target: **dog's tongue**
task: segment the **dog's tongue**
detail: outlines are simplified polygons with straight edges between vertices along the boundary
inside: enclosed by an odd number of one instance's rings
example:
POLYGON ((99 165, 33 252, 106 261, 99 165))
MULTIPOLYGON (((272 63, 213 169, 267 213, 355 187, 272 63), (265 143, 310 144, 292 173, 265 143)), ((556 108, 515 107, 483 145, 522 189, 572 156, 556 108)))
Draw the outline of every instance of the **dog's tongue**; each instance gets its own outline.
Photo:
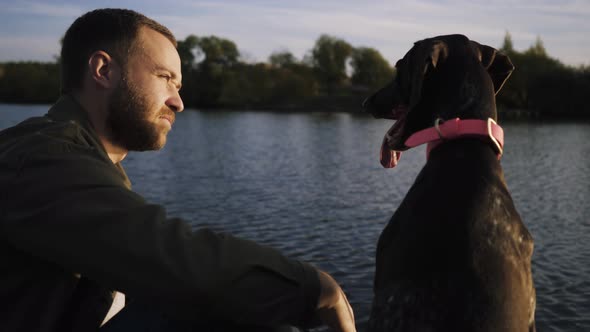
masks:
POLYGON ((387 136, 386 136, 383 141, 381 148, 380 155, 380 161, 383 167, 386 168, 394 168, 397 164, 401 156, 401 151, 397 151, 390 149, 387 143, 387 136))
POLYGON ((390 147, 394 146, 398 146, 395 141, 396 139, 400 139, 401 133, 405 122, 407 111, 406 107, 400 107, 393 110, 393 114, 396 121, 394 125, 389 129, 385 135, 381 146, 380 155, 380 161, 383 167, 388 168, 394 168, 397 164, 401 156, 402 152, 395 150, 390 147))

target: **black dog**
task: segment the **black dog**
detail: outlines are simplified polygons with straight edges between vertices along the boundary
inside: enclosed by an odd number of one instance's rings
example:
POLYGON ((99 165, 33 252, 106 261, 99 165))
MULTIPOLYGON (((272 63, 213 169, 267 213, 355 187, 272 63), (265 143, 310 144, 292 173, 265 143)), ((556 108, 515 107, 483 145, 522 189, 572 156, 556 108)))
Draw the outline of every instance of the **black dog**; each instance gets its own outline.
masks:
POLYGON ((534 331, 535 292, 531 273, 532 237, 524 226, 507 189, 499 160, 502 150, 502 130, 490 119, 497 120, 495 96, 514 68, 508 57, 488 46, 478 44, 461 35, 447 35, 419 41, 396 65, 397 73, 393 81, 365 101, 364 108, 375 117, 398 120, 385 137, 382 148, 382 164, 387 167, 395 166, 403 150, 430 140, 428 161, 380 237, 377 249, 373 304, 369 325, 371 331, 534 331))

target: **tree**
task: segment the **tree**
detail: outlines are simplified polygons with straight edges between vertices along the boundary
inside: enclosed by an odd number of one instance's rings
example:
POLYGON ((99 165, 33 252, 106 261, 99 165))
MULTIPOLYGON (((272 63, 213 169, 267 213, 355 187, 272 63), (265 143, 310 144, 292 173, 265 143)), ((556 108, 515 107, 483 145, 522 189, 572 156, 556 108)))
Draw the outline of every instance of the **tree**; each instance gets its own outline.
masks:
POLYGON ((236 45, 233 41, 215 36, 209 36, 207 37, 197 38, 196 47, 194 53, 197 58, 204 58, 203 63, 206 64, 210 64, 215 63, 224 66, 231 66, 237 64, 240 54, 236 45))
POLYGON ((184 40, 178 41, 178 45, 177 48, 179 55, 181 59, 181 63, 183 68, 183 73, 187 69, 191 69, 196 66, 195 59, 196 61, 195 53, 194 53, 198 46, 199 42, 199 38, 194 35, 190 35, 184 40))
POLYGON ((198 86, 197 82, 198 76, 198 64, 196 60, 195 51, 198 46, 199 38, 194 35, 190 35, 184 40, 179 40, 177 48, 181 61, 181 67, 183 78, 183 87, 180 93, 186 106, 193 106, 197 104, 198 96, 198 86))
POLYGON ((236 83, 230 81, 236 77, 230 73, 231 69, 239 64, 239 58, 240 54, 236 45, 233 41, 215 36, 199 37, 194 35, 190 35, 184 40, 178 42, 178 51, 181 58, 183 77, 183 88, 181 91, 181 95, 187 106, 197 106, 209 107, 218 106, 220 102, 220 97, 224 89, 224 85, 236 83))
POLYGON ((351 65, 353 69, 351 80, 353 84, 373 88, 381 86, 392 79, 393 73, 394 72, 390 65, 377 50, 372 48, 360 47, 353 50, 351 60, 351 65))
POLYGON ((298 62, 291 52, 287 51, 277 51, 272 53, 269 57, 269 63, 273 66, 282 68, 287 67, 298 62))
POLYGON ((514 53, 514 48, 512 39, 511 35, 507 30, 504 39, 503 44, 500 49, 502 51, 508 54, 513 53, 514 53))
MULTIPOLYGON (((508 109, 521 109, 531 111, 535 114, 552 117, 590 117, 590 109, 585 102, 587 93, 590 89, 590 75, 583 68, 573 68, 566 66, 558 60, 549 56, 544 47, 542 40, 538 37, 533 45, 523 52, 519 52, 506 46, 508 37, 501 50, 508 51, 510 58, 516 68, 507 83, 498 96, 498 104, 508 109)), ((511 113, 507 110, 506 114, 511 113)))
POLYGON ((59 97, 60 91, 59 69, 58 64, 54 63, 24 62, 10 62, 0 64, 0 102, 21 103, 49 103, 53 102, 59 97))
POLYGON ((345 41, 337 38, 326 35, 321 35, 316 42, 312 51, 311 56, 312 64, 317 73, 320 80, 328 90, 329 94, 335 87, 342 84, 347 79, 346 68, 346 62, 353 50, 352 46, 345 41))
POLYGON ((544 44, 540 37, 541 36, 537 36, 535 43, 524 53, 526 54, 533 55, 543 57, 548 57, 544 44))

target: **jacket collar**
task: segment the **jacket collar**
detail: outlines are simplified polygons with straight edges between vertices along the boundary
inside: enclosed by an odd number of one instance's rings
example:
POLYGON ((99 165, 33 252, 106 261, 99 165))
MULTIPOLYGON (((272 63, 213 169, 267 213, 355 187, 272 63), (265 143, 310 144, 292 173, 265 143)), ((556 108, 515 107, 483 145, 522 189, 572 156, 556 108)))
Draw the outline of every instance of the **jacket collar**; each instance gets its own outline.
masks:
MULTIPOLYGON (((74 97, 64 93, 58 100, 49 110, 47 114, 48 117, 55 121, 64 122, 72 122, 77 124, 88 133, 89 143, 90 144, 97 149, 102 156, 112 163, 112 162, 91 123, 87 112, 79 102, 74 97)), ((124 182, 127 188, 131 189, 131 183, 124 169, 120 163, 115 163, 113 164, 122 175, 124 182)))
POLYGON ((98 136, 94 130, 87 113, 79 102, 73 97, 67 94, 61 96, 55 104, 50 109, 47 114, 52 120, 65 122, 70 121, 74 121, 88 131, 98 140, 98 136))

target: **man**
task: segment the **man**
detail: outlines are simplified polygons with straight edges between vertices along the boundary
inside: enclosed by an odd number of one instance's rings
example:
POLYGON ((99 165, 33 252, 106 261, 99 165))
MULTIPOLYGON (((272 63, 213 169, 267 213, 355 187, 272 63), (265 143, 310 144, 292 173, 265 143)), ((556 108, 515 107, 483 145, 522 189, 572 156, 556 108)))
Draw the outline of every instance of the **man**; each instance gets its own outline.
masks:
POLYGON ((237 325, 276 326, 286 324, 306 327, 322 322, 337 331, 355 331, 353 313, 343 291, 329 275, 305 263, 288 259, 276 251, 245 240, 203 229, 193 232, 186 222, 168 217, 162 207, 148 203, 133 191, 120 163, 131 150, 152 150, 162 148, 175 120, 175 114, 182 111, 180 61, 174 37, 167 28, 136 12, 118 9, 103 9, 90 12, 77 19, 67 31, 62 45, 62 96, 44 117, 32 118, 0 133, 0 241, 2 264, 0 276, 0 326, 7 331, 92 331, 139 330, 144 324, 152 331, 161 325, 163 330, 198 325, 209 320, 237 325), (113 300, 113 290, 127 295, 127 306, 101 329, 113 300))

